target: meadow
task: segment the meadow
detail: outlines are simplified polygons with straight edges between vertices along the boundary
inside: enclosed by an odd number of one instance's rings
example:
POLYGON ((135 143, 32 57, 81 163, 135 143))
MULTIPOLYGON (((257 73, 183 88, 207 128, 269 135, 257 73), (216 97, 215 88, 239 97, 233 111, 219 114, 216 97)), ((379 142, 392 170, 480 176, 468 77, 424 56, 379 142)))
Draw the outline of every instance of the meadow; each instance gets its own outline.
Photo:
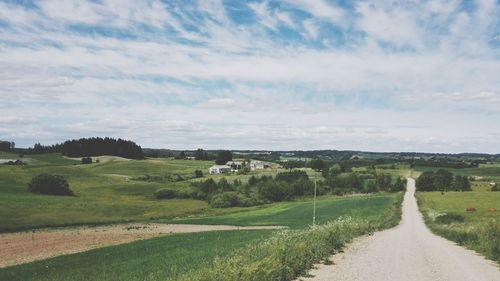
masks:
MULTIPOLYGON (((500 169, 498 165, 487 164, 477 168, 455 169, 446 169, 456 174, 471 176, 478 179, 471 182, 472 187, 472 191, 468 192, 417 192, 417 198, 420 209, 424 216, 426 223, 433 232, 466 247, 474 250, 499 263, 500 263, 500 192, 490 192, 489 180, 496 180, 500 179, 500 169), (475 209, 475 211, 467 211, 467 209, 475 209)), ((437 170, 437 168, 432 169, 418 168, 419 171, 430 170, 437 170)))
MULTIPOLYGON (((83 165, 78 161, 65 158, 57 154, 44 154, 40 155, 28 155, 20 159, 29 164, 21 166, 0 165, 0 231, 11 231, 44 227, 85 224, 95 224, 130 221, 143 221, 161 218, 170 218, 193 213, 202 212, 208 208, 208 204, 204 201, 188 199, 156 200, 152 195, 159 187, 172 186, 179 189, 189 185, 188 181, 169 183, 159 183, 134 180, 132 178, 150 174, 162 174, 179 175, 188 179, 193 176, 195 169, 201 169, 206 170, 212 163, 207 161, 200 161, 153 159, 137 161, 119 160, 111 160, 106 162, 83 165), (28 192, 27 185, 33 176, 42 173, 50 173, 65 176, 76 196, 68 197, 38 195, 28 192)), ((18 158, 16 155, 1 152, 0 158, 18 158)))

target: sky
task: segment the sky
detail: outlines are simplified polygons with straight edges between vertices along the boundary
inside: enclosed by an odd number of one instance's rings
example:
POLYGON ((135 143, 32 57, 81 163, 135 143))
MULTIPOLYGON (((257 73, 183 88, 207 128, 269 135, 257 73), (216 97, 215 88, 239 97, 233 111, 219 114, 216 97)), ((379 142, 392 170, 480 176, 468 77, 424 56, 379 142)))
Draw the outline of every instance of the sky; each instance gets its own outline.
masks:
POLYGON ((195 1, 76 0, 12 1, 0 0, 0 140, 16 141, 16 147, 28 147, 35 143, 52 144, 75 138, 95 136, 119 137, 135 141, 143 147, 181 149, 232 149, 299 150, 334 149, 342 150, 500 153, 500 0, 364 1, 330 0, 236 1, 205 0, 195 1))

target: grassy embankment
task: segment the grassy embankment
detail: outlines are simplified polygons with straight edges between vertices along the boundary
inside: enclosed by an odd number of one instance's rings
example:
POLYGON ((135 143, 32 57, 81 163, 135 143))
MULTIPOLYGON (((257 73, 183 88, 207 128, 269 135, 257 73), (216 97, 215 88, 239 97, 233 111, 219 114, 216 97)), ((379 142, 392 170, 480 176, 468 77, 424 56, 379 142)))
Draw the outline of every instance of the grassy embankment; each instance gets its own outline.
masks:
POLYGON ((401 196, 397 194, 322 200, 318 204, 318 223, 335 220, 344 215, 352 216, 354 220, 344 219, 340 222, 313 227, 307 226, 311 223, 312 209, 312 202, 292 202, 273 204, 257 209, 219 216, 192 218, 182 222, 199 223, 218 223, 244 225, 276 224, 289 226, 294 229, 282 231, 261 230, 251 231, 235 231, 183 234, 168 236, 121 245, 98 249, 86 252, 0 269, 0 279, 18 280, 192 280, 287 280, 303 272, 317 262, 326 259, 329 255, 356 236, 371 232, 379 228, 394 225, 399 219, 398 207, 401 196))
POLYGON ((452 172, 463 175, 479 177, 484 179, 472 182, 472 192, 446 192, 442 194, 439 192, 421 192, 417 193, 417 198, 420 206, 420 210, 423 212, 426 223, 433 232, 466 247, 474 250, 499 263, 500 263, 500 192, 489 192, 488 180, 500 180, 500 166, 486 165, 479 168, 461 169, 447 169, 452 172), (476 208, 475 212, 467 212, 466 208, 476 208))

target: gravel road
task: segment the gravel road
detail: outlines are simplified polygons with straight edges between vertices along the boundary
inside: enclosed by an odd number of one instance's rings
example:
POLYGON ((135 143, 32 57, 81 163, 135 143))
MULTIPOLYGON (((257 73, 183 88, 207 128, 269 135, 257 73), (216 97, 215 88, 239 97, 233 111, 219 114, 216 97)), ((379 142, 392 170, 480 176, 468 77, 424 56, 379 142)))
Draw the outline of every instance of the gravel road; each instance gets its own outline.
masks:
POLYGON ((439 280, 468 281, 477 280, 486 281, 500 281, 500 271, 496 264, 478 255, 474 252, 461 247, 445 239, 435 235, 427 228, 420 213, 414 196, 415 188, 415 182, 411 177, 408 181, 407 191, 404 198, 402 223, 395 228, 379 232, 371 236, 358 239, 350 245, 345 252, 332 257, 334 265, 320 265, 309 273, 315 277, 302 279, 307 280, 343 280, 347 281, 356 280, 362 281, 373 280, 399 281, 404 280, 408 281, 439 280))

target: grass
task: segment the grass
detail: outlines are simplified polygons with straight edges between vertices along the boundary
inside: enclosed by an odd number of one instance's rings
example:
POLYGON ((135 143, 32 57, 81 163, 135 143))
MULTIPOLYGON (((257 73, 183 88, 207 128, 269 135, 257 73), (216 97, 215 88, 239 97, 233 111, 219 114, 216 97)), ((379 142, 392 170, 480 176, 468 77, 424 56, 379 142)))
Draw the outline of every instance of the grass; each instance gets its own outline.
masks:
POLYGON ((440 192, 423 192, 417 193, 417 198, 427 224, 433 232, 483 254, 487 257, 500 263, 500 192, 490 192, 486 191, 477 185, 472 192, 446 192, 442 196, 440 192), (476 212, 467 212, 466 208, 476 208, 476 212))
MULTIPOLYGON (((128 221, 142 221, 161 218, 170 218, 204 211, 209 208, 206 202, 198 200, 157 200, 153 198, 154 191, 162 187, 172 186, 176 188, 184 188, 190 185, 188 181, 172 183, 154 183, 130 180, 131 177, 149 174, 179 174, 185 177, 193 175, 196 169, 205 169, 212 164, 206 161, 151 159, 139 161, 112 161, 87 165, 82 165, 77 161, 65 158, 57 154, 42 154, 40 155, 26 155, 23 159, 28 165, 20 166, 0 165, 0 232, 54 226, 86 224, 93 224, 128 221), (27 184, 33 176, 41 173, 46 173, 62 175, 67 178, 71 188, 75 193, 76 197, 59 197, 31 194, 27 189, 27 184)), ((18 155, 1 152, 0 158, 16 158, 18 155)))
MULTIPOLYGON (((281 225, 293 228, 303 228, 312 223, 313 209, 313 204, 310 200, 306 202, 286 202, 263 206, 263 207, 250 210, 216 216, 197 217, 178 219, 169 222, 179 223, 202 224, 226 224, 243 226, 246 225, 281 225)), ((398 194, 384 194, 382 195, 366 196, 343 198, 326 199, 318 201, 316 205, 316 222, 320 224, 334 220, 342 216, 349 216, 355 218, 364 218, 368 220, 374 220, 382 218, 390 208, 397 200, 398 194)))
POLYGON ((82 253, 68 255, 11 267, 0 269, 0 280, 20 281, 67 280, 75 281, 82 280, 107 280, 111 281, 126 280, 177 280, 181 275, 207 267, 212 267, 216 259, 223 259, 238 249, 253 241, 262 239, 271 236, 272 230, 245 230, 243 231, 220 231, 173 235, 134 242, 127 244, 97 249, 82 253))
MULTIPOLYGON (((369 233, 375 230, 395 225, 399 221, 402 193, 361 198, 350 198, 319 201, 318 207, 323 213, 318 217, 321 224, 310 228, 310 215, 305 212, 310 207, 309 202, 294 202, 275 204, 259 209, 238 213, 244 215, 244 220, 239 220, 239 224, 254 225, 264 222, 291 226, 296 228, 284 231, 266 230, 209 232, 173 235, 93 250, 86 252, 0 269, 0 280, 152 280, 288 280, 303 273, 315 263, 325 259, 331 254, 339 250, 354 237, 369 233), (354 219, 341 217, 347 214, 353 215, 354 219), (294 217, 301 223, 297 224, 292 221, 294 217), (351 208, 350 212, 344 211, 351 208)), ((227 214, 215 218, 226 224, 234 223, 234 216, 227 214)), ((194 224, 202 222, 191 220, 194 224)))
POLYGON ((355 237, 373 232, 377 230, 394 226, 399 222, 401 215, 401 203, 402 197, 400 193, 396 201, 389 209, 380 209, 385 215, 377 219, 353 219, 349 217, 342 217, 324 224, 309 226, 305 228, 283 230, 275 233, 269 238, 258 243, 253 243, 237 251, 227 259, 215 261, 214 266, 201 268, 200 270, 188 273, 179 280, 216 281, 247 280, 291 280, 304 275, 315 264, 321 261, 327 263, 329 256, 339 251, 355 237))

